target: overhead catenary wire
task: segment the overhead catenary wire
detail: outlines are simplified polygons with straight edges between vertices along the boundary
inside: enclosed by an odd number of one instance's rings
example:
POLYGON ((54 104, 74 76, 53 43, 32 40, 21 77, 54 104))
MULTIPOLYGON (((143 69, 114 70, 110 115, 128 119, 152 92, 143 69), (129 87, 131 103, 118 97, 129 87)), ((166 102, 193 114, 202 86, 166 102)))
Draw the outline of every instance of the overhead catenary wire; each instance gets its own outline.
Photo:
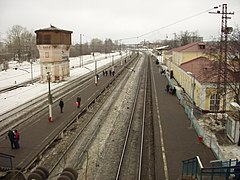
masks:
POLYGON ((215 6, 215 7, 205 10, 195 14, 179 20, 164 26, 149 32, 142 34, 141 34, 138 36, 128 37, 119 39, 119 41, 122 40, 120 41, 126 40, 137 39, 153 33, 158 31, 169 27, 185 21, 193 18, 203 14, 210 11, 211 10, 215 9, 221 6, 215 6))

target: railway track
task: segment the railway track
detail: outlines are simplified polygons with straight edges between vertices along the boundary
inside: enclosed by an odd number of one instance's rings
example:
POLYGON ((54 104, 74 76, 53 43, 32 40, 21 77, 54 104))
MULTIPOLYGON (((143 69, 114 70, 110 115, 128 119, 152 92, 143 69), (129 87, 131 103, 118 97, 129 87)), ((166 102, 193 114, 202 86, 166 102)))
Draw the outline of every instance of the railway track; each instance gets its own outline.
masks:
MULTIPOLYGON (((48 95, 48 91, 40 96, 29 101, 10 110, 0 115, 0 137, 4 136, 9 129, 13 129, 22 124, 22 123, 26 123, 27 120, 33 117, 40 116, 43 111, 43 110, 47 108, 48 101, 47 97, 48 95)), ((54 103, 60 100, 59 99, 69 95, 71 93, 77 91, 76 88, 83 87, 83 83, 84 85, 93 78, 94 78, 94 73, 90 72, 82 76, 71 81, 69 81, 62 86, 56 88, 52 90, 52 94, 54 94, 53 100, 53 104, 54 103)), ((107 69, 112 66, 112 62, 108 64, 103 66, 98 69, 99 73, 106 69, 107 69)), ((92 63, 92 61, 88 61, 85 65, 92 63)), ((100 58, 95 60, 100 61, 104 59, 102 58, 100 58)), ((26 83, 22 83, 22 86, 27 85, 25 84, 29 82, 24 82, 26 83)), ((116 65, 120 64, 120 62, 116 62, 116 65)))
MULTIPOLYGON (((152 123, 146 122, 147 121, 151 121, 150 116, 145 111, 150 109, 149 96, 151 90, 148 89, 150 76, 148 75, 150 69, 146 68, 138 77, 138 84, 134 93, 136 95, 131 105, 131 110, 127 116, 126 120, 123 121, 123 116, 121 113, 116 115, 111 113, 116 107, 116 102, 118 98, 124 89, 129 83, 128 81, 135 71, 137 65, 142 60, 137 60, 131 69, 135 70, 133 71, 129 71, 127 75, 116 82, 117 86, 112 87, 111 91, 111 95, 104 96, 105 101, 110 101, 104 104, 100 102, 97 111, 93 111, 90 118, 86 121, 85 117, 81 118, 82 125, 80 129, 78 128, 77 132, 65 151, 61 155, 58 160, 50 169, 50 179, 56 178, 61 172, 64 167, 69 166, 79 171, 80 179, 85 178, 106 179, 104 178, 115 179, 124 179, 128 178, 133 179, 144 179, 147 177, 152 177, 149 179, 154 179, 154 166, 146 168, 143 164, 154 164, 153 152, 148 153, 154 148, 152 146, 150 151, 146 146, 149 146, 149 138, 153 138, 151 132, 149 136, 149 131, 152 131, 152 123), (118 133, 122 134, 122 138, 119 138, 119 142, 115 142, 113 134, 115 133, 116 127, 113 125, 119 123, 118 121, 122 121, 122 124, 117 127, 124 126, 124 130, 118 133), (112 147, 108 147, 108 141, 117 143, 112 147), (116 151, 113 155, 107 150, 116 151), (108 123, 109 128, 102 128, 108 123), (108 158, 115 155, 114 160, 108 158), (116 101, 109 100, 109 98, 116 99, 116 101), (145 128, 146 124, 149 126, 147 130, 145 128), (105 166, 108 162, 110 168, 105 166), (112 120, 108 120, 109 115, 112 120), (152 162, 147 162, 150 158, 152 162), (103 133, 107 134, 104 137, 103 133)), ((69 128, 73 130, 77 126, 69 128)))
POLYGON ((147 82, 146 71, 145 71, 142 76, 140 76, 136 95, 134 99, 134 104, 132 110, 131 116, 129 120, 129 123, 123 147, 120 161, 118 167, 117 173, 115 178, 116 180, 129 178, 132 179, 140 179, 141 175, 142 166, 143 146, 144 129, 145 117, 146 95, 146 91, 147 85, 146 87, 147 82))
MULTIPOLYGON (((37 155, 40 157, 42 157, 42 153, 43 155, 46 150, 47 152, 50 147, 50 150, 52 146, 55 146, 52 144, 55 144, 56 140, 59 139, 59 136, 56 136, 51 142, 47 147, 43 147, 43 152, 42 150, 40 154, 37 155)), ((59 135, 63 134, 65 132, 69 132, 68 130, 70 129, 67 129, 72 127, 70 127, 73 122, 77 121, 77 119, 81 117, 77 116, 76 115, 75 119, 72 120, 69 125, 67 125, 64 129, 60 130, 58 131, 60 131, 59 135), (62 130, 62 134, 61 132, 62 130)), ((36 159, 27 166, 25 170, 23 168, 22 171, 25 171, 30 168, 30 170, 33 166, 33 163, 37 163, 38 159, 38 157, 36 157, 36 159)), ((125 69, 126 71, 133 72, 132 70, 130 71, 127 69, 133 69, 133 67, 129 68, 128 66, 128 68, 122 67, 122 69, 119 73, 125 69)), ((54 172, 56 168, 52 168, 54 167, 54 165, 48 168, 51 169, 51 172, 54 172)), ((74 147, 74 143, 70 143, 68 147, 71 149, 71 147, 74 147)), ((96 97, 94 97, 92 101, 100 96, 101 95, 96 95, 96 97)), ((81 127, 84 126, 84 122, 80 122, 81 126, 81 127)), ((134 56, 133 55, 132 60, 133 60, 138 57, 134 56)), ((66 154, 70 151, 68 150, 67 149, 65 154, 66 154)), ((85 124, 87 127, 88 122, 86 122, 85 124)), ((82 84, 82 86, 86 86, 87 85, 82 84)), ((119 75, 117 73, 115 77, 119 75)), ((102 67, 105 68, 110 68, 108 67, 102 67)), ((81 131, 83 133, 84 131, 85 130, 81 131)), ((75 93, 73 92, 72 92, 73 94, 75 93)), ((95 103, 93 104, 98 104, 96 103, 95 103)), ((90 108, 88 107, 87 107, 85 108, 90 108)), ((98 131, 96 130, 95 130, 96 132, 98 131)), ((78 137, 76 136, 75 136, 76 138, 78 137)), ((64 154, 63 157, 65 157, 64 154)), ((56 158, 59 159, 59 158, 60 157, 56 158)), ((56 162, 54 161, 53 161, 51 162, 56 162)), ((79 93, 79 88, 78 91, 79 93)), ((84 129, 86 128, 83 128, 83 130, 84 129)), ((131 62, 130 60, 129 62, 131 62)), ((81 159, 80 157, 79 159, 81 159)), ((110 83, 111 85, 111 82, 110 83)), ((91 102, 90 103, 91 105, 91 102)))
POLYGON ((154 146, 153 142, 154 136, 153 130, 151 100, 151 69, 149 64, 150 58, 146 63, 144 71, 139 79, 136 95, 134 99, 134 103, 129 121, 128 129, 126 135, 119 163, 118 168, 115 179, 117 180, 124 179, 138 179, 136 180, 145 179, 155 179, 154 160, 154 146))
MULTIPOLYGON (((73 124, 67 129, 65 130, 66 134, 70 130, 68 129, 72 129, 76 130, 70 142, 68 142, 67 148, 63 151, 59 157, 55 158, 52 155, 50 162, 55 162, 50 165, 47 160, 47 162, 43 162, 42 166, 43 165, 49 169, 50 175, 49 179, 53 179, 57 177, 61 172, 63 166, 69 166, 75 169, 83 169, 82 165, 84 166, 89 155, 90 147, 96 139, 101 128, 101 126, 104 122, 106 117, 109 112, 108 111, 113 105, 115 101, 107 102, 107 106, 103 107, 105 102, 109 100, 109 96, 118 97, 123 87, 126 86, 127 81, 130 77, 133 72, 128 70, 127 76, 122 75, 116 79, 109 91, 96 103, 93 106, 94 111, 89 110, 87 119, 86 117, 81 118, 73 124)), ((136 61, 134 65, 130 68, 133 70, 137 62, 136 61)))

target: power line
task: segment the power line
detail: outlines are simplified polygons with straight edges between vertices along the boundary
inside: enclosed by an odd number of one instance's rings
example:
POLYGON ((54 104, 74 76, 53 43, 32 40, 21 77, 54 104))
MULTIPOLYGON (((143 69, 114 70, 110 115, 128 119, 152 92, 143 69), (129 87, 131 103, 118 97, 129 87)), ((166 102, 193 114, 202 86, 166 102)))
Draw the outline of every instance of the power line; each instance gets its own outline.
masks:
POLYGON ((191 19, 207 12, 211 10, 219 8, 217 7, 219 6, 215 6, 215 7, 205 10, 193 15, 187 17, 172 23, 167 25, 154 30, 140 35, 138 36, 124 38, 118 39, 121 40, 127 40, 140 38, 149 34, 151 34, 158 31, 174 25, 185 21, 191 19))

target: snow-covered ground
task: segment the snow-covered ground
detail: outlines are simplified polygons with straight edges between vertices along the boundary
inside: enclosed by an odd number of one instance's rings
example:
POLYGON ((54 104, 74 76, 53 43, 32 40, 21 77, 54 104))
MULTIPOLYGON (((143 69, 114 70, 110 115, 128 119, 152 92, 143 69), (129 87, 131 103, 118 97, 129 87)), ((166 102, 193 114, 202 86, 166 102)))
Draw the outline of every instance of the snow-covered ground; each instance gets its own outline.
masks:
MULTIPOLYGON (((35 97, 45 93, 48 91, 48 85, 43 83, 36 82, 33 85, 29 84, 28 86, 19 88, 5 93, 0 93, 0 114, 10 110, 17 106, 19 106, 24 103, 35 97)), ((19 64, 15 62, 10 62, 9 64, 10 68, 6 71, 0 71, 0 89, 2 89, 23 82, 31 80, 31 67, 30 63, 26 62, 19 64), (14 69, 17 67, 17 70, 14 69)), ((80 61, 79 57, 74 58, 70 58, 70 68, 71 66, 70 75, 70 80, 83 75, 90 71, 94 71, 95 67, 95 63, 93 62, 93 58, 91 55, 87 55, 82 57, 84 62, 92 61, 92 62, 88 64, 83 67, 79 67, 80 61)), ((236 145, 230 145, 226 146, 219 146, 226 159, 240 159, 240 147, 236 145)), ((118 52, 114 54, 108 55, 105 60, 105 54, 97 54, 94 59, 103 59, 97 62, 97 66, 99 67, 112 62, 112 55, 114 55, 114 60, 121 58, 118 52)), ((40 76, 40 66, 39 61, 34 62, 32 67, 33 71, 33 78, 40 76)), ((61 82, 57 83, 51 83, 51 90, 62 85, 67 82, 61 82)), ((202 126, 203 130, 207 126, 205 122, 202 126)))
MULTIPOLYGON (((44 83, 37 82, 32 85, 30 84, 25 87, 21 87, 4 93, 0 93, 0 115, 16 107, 21 105, 37 96, 41 95, 48 92, 48 84, 44 83)), ((27 81, 31 80, 31 64, 27 62, 24 62, 20 64, 16 62, 12 61, 13 62, 9 62, 9 69, 6 71, 0 71, 0 89, 2 89, 27 81)), ((70 75, 70 79, 74 79, 85 74, 95 70, 95 64, 93 61, 93 56, 89 55, 85 55, 87 56, 83 56, 83 60, 84 64, 88 62, 92 62, 83 66, 85 67, 79 67, 80 61, 80 57, 70 58, 70 68, 71 66, 70 75)), ((107 58, 105 58, 105 54, 95 54, 95 59, 99 61, 97 61, 97 67, 100 67, 104 65, 112 62, 112 57, 114 54, 114 61, 122 57, 117 53, 107 54, 107 58)), ((40 65, 39 60, 32 64, 32 70, 33 78, 40 77, 40 65)), ((67 82, 51 83, 51 89, 58 87, 67 82)))

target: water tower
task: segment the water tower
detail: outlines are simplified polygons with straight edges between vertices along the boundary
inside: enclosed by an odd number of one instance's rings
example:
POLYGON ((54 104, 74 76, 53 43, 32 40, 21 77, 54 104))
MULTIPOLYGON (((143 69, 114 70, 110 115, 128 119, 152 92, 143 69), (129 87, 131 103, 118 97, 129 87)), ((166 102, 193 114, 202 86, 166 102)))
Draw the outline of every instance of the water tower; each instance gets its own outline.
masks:
POLYGON ((46 82, 47 80, 47 74, 51 72, 51 82, 57 82, 65 80, 70 76, 69 61, 69 54, 71 43, 71 37, 72 31, 69 31, 57 28, 51 25, 49 28, 40 29, 35 31, 36 35, 37 35, 36 40, 37 47, 39 51, 40 55, 41 80, 42 82, 46 82))

